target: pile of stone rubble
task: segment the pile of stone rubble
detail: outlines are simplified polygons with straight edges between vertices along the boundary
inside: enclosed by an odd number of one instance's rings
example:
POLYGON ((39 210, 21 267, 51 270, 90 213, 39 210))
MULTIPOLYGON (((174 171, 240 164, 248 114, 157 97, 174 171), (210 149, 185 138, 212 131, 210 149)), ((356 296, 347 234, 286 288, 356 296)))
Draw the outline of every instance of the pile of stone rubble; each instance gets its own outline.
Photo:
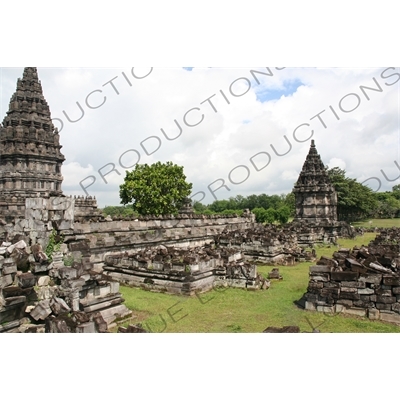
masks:
POLYGON ((310 267, 310 279, 307 292, 303 298, 306 309, 329 313, 342 312, 372 319, 377 319, 400 324, 400 228, 383 230, 379 236, 367 246, 355 247, 351 249, 340 249, 334 253, 332 258, 322 257, 315 266, 310 267))
MULTIPOLYGON (((83 251, 81 260, 77 262, 71 262, 69 266, 65 265, 66 256, 61 252, 54 253, 50 261, 39 244, 28 247, 25 241, 21 240, 15 243, 3 242, 0 248, 0 332, 47 332, 80 333, 105 332, 117 319, 130 316, 131 312, 122 304, 124 300, 119 292, 119 284, 101 273, 95 270, 83 251)), ((86 245, 82 245, 82 251, 86 245)))

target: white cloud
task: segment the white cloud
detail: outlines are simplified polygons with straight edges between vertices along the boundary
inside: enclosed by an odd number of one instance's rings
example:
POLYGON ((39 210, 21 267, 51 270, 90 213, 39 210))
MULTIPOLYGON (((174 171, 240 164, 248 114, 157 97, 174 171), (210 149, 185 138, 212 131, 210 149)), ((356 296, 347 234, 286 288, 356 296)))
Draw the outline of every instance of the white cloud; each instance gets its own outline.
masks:
POLYGON ((337 167, 343 170, 346 170, 346 162, 343 160, 339 158, 331 158, 327 164, 327 165, 330 169, 333 168, 337 167))
MULTIPOLYGON (((209 203, 215 200, 207 186, 218 179, 223 179, 230 190, 223 188, 213 193, 219 198, 256 193, 280 194, 291 191, 301 169, 310 146, 310 140, 304 141, 313 129, 318 150, 324 162, 330 166, 344 166, 351 177, 361 181, 374 176, 381 180, 381 190, 389 190, 395 183, 387 181, 380 171, 384 169, 392 178, 398 175, 394 161, 400 159, 399 102, 399 82, 393 84, 396 77, 384 78, 399 71, 391 70, 382 75, 384 69, 290 68, 281 71, 271 68, 273 76, 261 77, 258 85, 249 71, 265 68, 195 68, 190 72, 180 68, 155 68, 147 78, 135 79, 130 67, 114 69, 69 69, 53 68, 37 69, 54 118, 61 118, 65 125, 61 133, 62 151, 67 160, 63 168, 65 190, 83 195, 79 182, 93 174, 97 180, 88 190, 91 195, 96 195, 100 205, 119 204, 119 187, 125 175, 125 166, 134 163, 135 151, 139 153, 141 163, 172 161, 184 166, 185 173, 194 186, 194 191, 204 191, 207 195, 204 202, 209 203), (257 93, 269 90, 286 90, 285 82, 302 82, 295 92, 263 103, 257 100, 257 93), (229 181, 229 173, 238 165, 243 165, 251 171, 243 184, 236 185, 229 181), (269 153, 271 163, 264 169, 257 171, 250 160, 259 152, 269 153), (118 171, 106 176, 106 185, 98 172, 105 164, 113 164, 118 171), (76 101, 84 108, 85 116, 77 123, 68 123, 63 111, 77 119, 80 113, 76 101), (369 101, 360 89, 361 85, 373 87, 375 77, 383 91, 368 91, 369 101), (93 92, 88 104, 99 104, 106 97, 105 105, 91 110, 85 103, 87 96, 93 92), (182 127, 182 135, 175 140, 167 140, 161 130, 171 137, 180 133, 175 121, 182 127), (148 156, 141 145, 150 136, 146 148, 149 153, 160 145, 159 150, 148 156), (246 78, 251 82, 251 89, 242 96, 235 97, 229 90, 236 94, 247 91, 246 78), (358 96, 361 104, 353 111, 345 113, 355 102, 358 96), (293 131, 302 124, 307 124, 298 129, 296 139, 293 131), (287 155, 277 156, 271 146, 281 155, 290 149, 287 155), (191 128, 184 124, 185 114, 187 124, 198 125, 191 128), (113 80, 116 91, 108 81, 113 80)), ((5 115, 9 100, 15 89, 16 79, 22 75, 22 69, 2 69, 1 120, 5 115)), ((137 75, 145 75, 150 69, 136 70, 137 75)), ((233 181, 245 178, 239 174, 233 181)))

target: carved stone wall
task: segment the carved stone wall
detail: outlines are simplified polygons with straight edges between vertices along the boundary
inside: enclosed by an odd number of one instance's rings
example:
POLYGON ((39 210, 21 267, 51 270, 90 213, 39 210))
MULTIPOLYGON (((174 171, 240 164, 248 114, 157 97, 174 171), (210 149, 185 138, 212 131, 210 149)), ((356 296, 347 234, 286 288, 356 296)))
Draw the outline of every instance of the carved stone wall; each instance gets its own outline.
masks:
POLYGON ((63 180, 61 173, 61 166, 65 159, 61 152, 60 137, 51 120, 51 115, 49 107, 43 95, 42 87, 35 67, 28 67, 24 69, 23 77, 17 81, 17 89, 10 101, 9 110, 0 127, 0 218, 10 221, 14 218, 24 215, 25 198, 41 195, 45 197, 62 195, 61 184, 63 180))

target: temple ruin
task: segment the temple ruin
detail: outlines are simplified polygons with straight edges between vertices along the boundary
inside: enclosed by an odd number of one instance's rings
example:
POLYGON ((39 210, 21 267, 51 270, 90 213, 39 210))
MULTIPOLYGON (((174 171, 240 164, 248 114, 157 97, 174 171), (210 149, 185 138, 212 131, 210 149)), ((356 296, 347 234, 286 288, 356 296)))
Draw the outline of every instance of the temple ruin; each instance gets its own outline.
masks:
POLYGON ((338 201, 336 192, 331 182, 325 166, 316 148, 315 140, 312 140, 310 149, 297 182, 294 187, 296 213, 292 225, 297 228, 298 234, 298 239, 300 244, 312 244, 318 242, 335 242, 338 237, 351 236, 354 234, 353 230, 347 222, 338 221, 337 214, 337 207, 338 201))
POLYGON ((320 223, 330 224, 337 221, 337 195, 333 186, 329 178, 328 174, 319 154, 318 154, 314 140, 312 140, 310 149, 297 182, 293 191, 296 197, 296 214, 294 222, 299 222, 313 224, 322 224, 320 223))
POLYGON ((50 108, 45 100, 36 67, 26 67, 11 99, 9 109, 0 130, 0 332, 104 332, 119 319, 129 316, 131 312, 124 306, 117 281, 135 283, 148 289, 165 290, 165 287, 174 287, 172 293, 189 294, 210 289, 216 280, 242 287, 259 287, 255 268, 244 261, 239 250, 211 250, 213 237, 224 230, 249 228, 255 225, 254 215, 249 213, 243 217, 214 217, 195 216, 187 201, 179 216, 149 217, 115 221, 106 219, 97 207, 96 198, 64 195, 61 186, 63 179, 60 169, 65 158, 61 152, 60 137, 51 120, 50 108), (123 270, 114 271, 118 265, 126 267, 123 260, 128 251, 132 260, 138 252, 137 263, 133 262, 129 274, 123 274, 123 270), (157 259, 145 259, 148 252, 153 254, 159 245, 168 246, 167 255, 155 254, 157 259), (50 258, 44 253, 55 234, 59 242, 50 258), (179 259, 172 257, 175 253, 180 253, 179 259), (194 247, 197 255, 193 256, 194 247))
POLYGON ((296 220, 284 227, 266 226, 256 223, 254 215, 247 210, 242 216, 207 216, 195 214, 187 200, 178 215, 146 216, 113 220, 104 217, 94 197, 65 196, 62 191, 62 165, 65 159, 61 152, 60 137, 51 120, 50 109, 44 97, 36 68, 26 67, 10 102, 10 107, 0 129, 0 332, 105 332, 119 320, 130 315, 119 290, 120 283, 150 290, 185 295, 191 295, 209 290, 218 285, 256 290, 268 288, 268 284, 257 273, 257 263, 267 263, 273 265, 293 265, 299 261, 314 260, 316 255, 309 247, 319 242, 333 242, 338 236, 350 233, 348 225, 337 221, 336 211, 337 199, 313 140, 309 154, 294 190, 296 197, 296 220), (49 258, 44 252, 51 242, 54 251, 49 258))
POLYGON ((24 70, 22 79, 18 79, 16 91, 10 101, 9 110, 0 128, 0 218, 10 221, 14 219, 25 215, 25 198, 41 196, 46 198, 55 197, 62 195, 61 185, 63 180, 61 173, 61 166, 65 159, 61 151, 60 138, 57 130, 52 123, 50 109, 43 95, 41 83, 38 79, 37 68, 28 67, 24 70))

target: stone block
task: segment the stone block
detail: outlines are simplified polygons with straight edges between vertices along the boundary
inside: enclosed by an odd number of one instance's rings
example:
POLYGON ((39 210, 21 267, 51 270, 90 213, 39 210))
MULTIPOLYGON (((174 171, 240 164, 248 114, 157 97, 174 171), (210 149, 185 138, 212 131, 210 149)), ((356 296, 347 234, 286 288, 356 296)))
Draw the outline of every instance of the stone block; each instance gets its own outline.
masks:
POLYGON ((94 299, 88 301, 85 299, 80 300, 81 309, 85 312, 89 313, 92 312, 98 311, 112 306, 116 306, 122 303, 123 301, 120 295, 116 295, 116 296, 97 299, 92 300, 94 299))
POLYGON ((393 311, 400 314, 400 303, 394 303, 391 308, 392 310, 393 311))
POLYGON ((320 295, 323 297, 327 297, 338 298, 340 291, 340 289, 338 288, 324 288, 320 290, 320 295))
POLYGON ((378 285, 381 283, 382 279, 382 274, 370 274, 368 275, 364 275, 359 278, 359 281, 362 281, 368 283, 372 283, 378 285))
POLYGON ((363 295, 372 295, 376 292, 372 289, 370 288, 367 288, 363 289, 358 289, 358 294, 363 295))
POLYGON ((330 288, 340 288, 341 286, 342 285, 338 282, 334 282, 330 281, 331 282, 323 282, 323 287, 330 288))
POLYGON ((354 306, 353 305, 353 301, 348 299, 339 299, 338 301, 337 299, 337 304, 345 306, 346 308, 354 306))
POLYGON ((5 275, 13 274, 17 272, 17 266, 16 264, 12 264, 10 265, 4 265, 3 269, 2 274, 5 275))
POLYGON ((391 304, 386 304, 377 302, 376 304, 376 308, 380 310, 392 311, 391 310, 391 304))
POLYGON ((52 312, 51 308, 50 307, 50 300, 43 300, 32 310, 30 314, 32 318, 36 320, 36 321, 41 320, 45 320, 52 312))
POLYGON ((331 279, 330 278, 329 274, 323 273, 316 275, 311 275, 310 277, 310 281, 319 282, 327 282, 331 279))
POLYGON ((38 281, 37 286, 41 287, 42 286, 48 286, 50 282, 50 277, 48 276, 43 276, 38 279, 38 281))
POLYGON ((48 286, 43 286, 41 287, 37 287, 35 291, 37 296, 39 300, 45 300, 50 299, 53 297, 57 290, 57 288, 56 286, 52 287, 48 286))
POLYGON ((331 279, 335 281, 355 281, 358 279, 359 275, 359 273, 350 271, 343 271, 339 272, 332 272, 331 275, 331 279))
POLYGON ((341 287, 345 287, 356 288, 362 289, 366 287, 366 283, 365 282, 357 281, 345 281, 341 282, 341 287))
POLYGON ((52 298, 50 301, 50 307, 55 315, 57 315, 70 312, 71 310, 70 308, 64 300, 60 298, 52 298))
POLYGON ((25 202, 26 212, 27 213, 28 213, 32 210, 37 210, 46 209, 47 207, 48 200, 44 198, 26 198, 25 202))
POLYGON ((379 296, 387 297, 391 297, 392 295, 392 291, 390 290, 386 290, 381 288, 377 288, 375 291, 375 293, 379 296))
POLYGON ((132 311, 131 311, 124 305, 122 304, 117 306, 103 310, 100 311, 100 313, 103 318, 108 325, 109 325, 114 322, 117 318, 123 318, 132 315, 132 311))
MULTIPOLYGON (((318 294, 323 287, 323 282, 309 282, 307 289, 308 292, 310 293, 314 293, 318 294)), ((224 275, 224 272, 222 272, 222 275, 224 275)))
POLYGON ((6 306, 11 306, 20 304, 24 304, 26 301, 26 297, 24 296, 19 296, 17 297, 9 297, 6 299, 5 300, 6 306))
POLYGON ((319 265, 315 266, 311 266, 309 270, 310 273, 313 274, 325 273, 329 273, 334 269, 330 266, 324 265, 319 265))
POLYGON ((318 295, 316 294, 307 293, 306 296, 307 301, 310 302, 315 303, 318 299, 318 295))
POLYGON ((353 315, 361 317, 365 317, 367 312, 367 310, 363 308, 357 308, 351 307, 353 308, 347 308, 345 312, 346 314, 353 315))
POLYGON ((314 303, 307 301, 305 303, 305 309, 311 311, 316 311, 317 308, 316 307, 315 303, 314 303))
MULTIPOLYGON (((337 261, 332 259, 333 258, 327 258, 329 257, 322 256, 320 260, 317 263, 318 266, 322 266, 323 265, 331 267, 337 267, 338 265, 337 261)), ((329 270, 328 272, 330 272, 329 270)))
POLYGON ((112 282, 108 283, 110 284, 110 292, 113 294, 119 293, 120 287, 120 286, 119 282, 112 282))
POLYGON ((63 221, 59 222, 58 229, 62 231, 63 230, 70 230, 74 229, 74 224, 72 220, 61 220, 63 221))
POLYGON ((2 289, 6 287, 11 286, 13 282, 12 277, 11 275, 5 275, 7 276, 0 277, 0 289, 2 289))
POLYGON ((21 288, 25 288, 34 287, 36 284, 36 276, 31 273, 26 273, 18 276, 18 283, 21 288))
POLYGON ((372 320, 379 320, 380 315, 380 311, 378 309, 374 308, 370 308, 369 310, 368 308, 368 318, 372 320))
POLYGON ((384 275, 383 280, 384 285, 393 286, 400 286, 400 277, 389 276, 385 276, 384 275))
POLYGON ((393 294, 398 295, 400 295, 400 286, 398 287, 393 287, 392 290, 393 294))
POLYGON ((53 264, 46 264, 34 263, 31 267, 31 271, 36 274, 40 273, 47 272, 53 268, 53 264))
POLYGON ((73 289, 77 289, 81 290, 82 288, 85 284, 85 279, 81 278, 77 279, 73 279, 68 281, 68 287, 73 289))
MULTIPOLYGON (((367 303, 371 302, 371 296, 369 295, 364 295, 360 294, 360 301, 365 302, 363 303, 367 303)), ((376 302, 376 299, 375 300, 376 302)))
POLYGON ((102 333, 106 333, 108 328, 107 324, 103 317, 102 317, 100 313, 96 313, 93 317, 93 321, 95 324, 95 325, 97 332, 102 333))
POLYGON ((61 318, 54 318, 46 320, 46 333, 72 333, 70 328, 69 328, 65 319, 61 318))
POLYGON ((380 319, 381 321, 393 323, 399 325, 400 323, 400 315, 396 313, 391 313, 382 311, 380 314, 380 319))
POLYGON ((317 310, 318 312, 322 312, 328 314, 333 314, 335 311, 335 306, 317 306, 317 310))
POLYGON ((77 270, 73 268, 67 267, 63 267, 58 269, 58 272, 60 279, 76 279, 77 277, 77 270))
POLYGON ((397 302, 396 297, 378 296, 377 297, 377 302, 385 304, 392 304, 397 302))
POLYGON ((358 289, 354 287, 341 287, 340 290, 341 293, 358 293, 358 289))
POLYGON ((20 321, 18 320, 13 321, 8 323, 2 323, 0 326, 0 333, 10 331, 14 329, 19 327, 20 325, 20 321))
POLYGON ((336 313, 340 313, 345 312, 346 308, 344 305, 340 304, 336 304, 335 307, 335 311, 336 313))
POLYGON ((343 300, 343 299, 350 300, 360 300, 360 295, 356 292, 343 292, 341 291, 339 295, 340 299, 343 300))
POLYGON ((77 326, 76 331, 76 333, 96 333, 95 324, 92 320, 91 322, 84 323, 77 326))

